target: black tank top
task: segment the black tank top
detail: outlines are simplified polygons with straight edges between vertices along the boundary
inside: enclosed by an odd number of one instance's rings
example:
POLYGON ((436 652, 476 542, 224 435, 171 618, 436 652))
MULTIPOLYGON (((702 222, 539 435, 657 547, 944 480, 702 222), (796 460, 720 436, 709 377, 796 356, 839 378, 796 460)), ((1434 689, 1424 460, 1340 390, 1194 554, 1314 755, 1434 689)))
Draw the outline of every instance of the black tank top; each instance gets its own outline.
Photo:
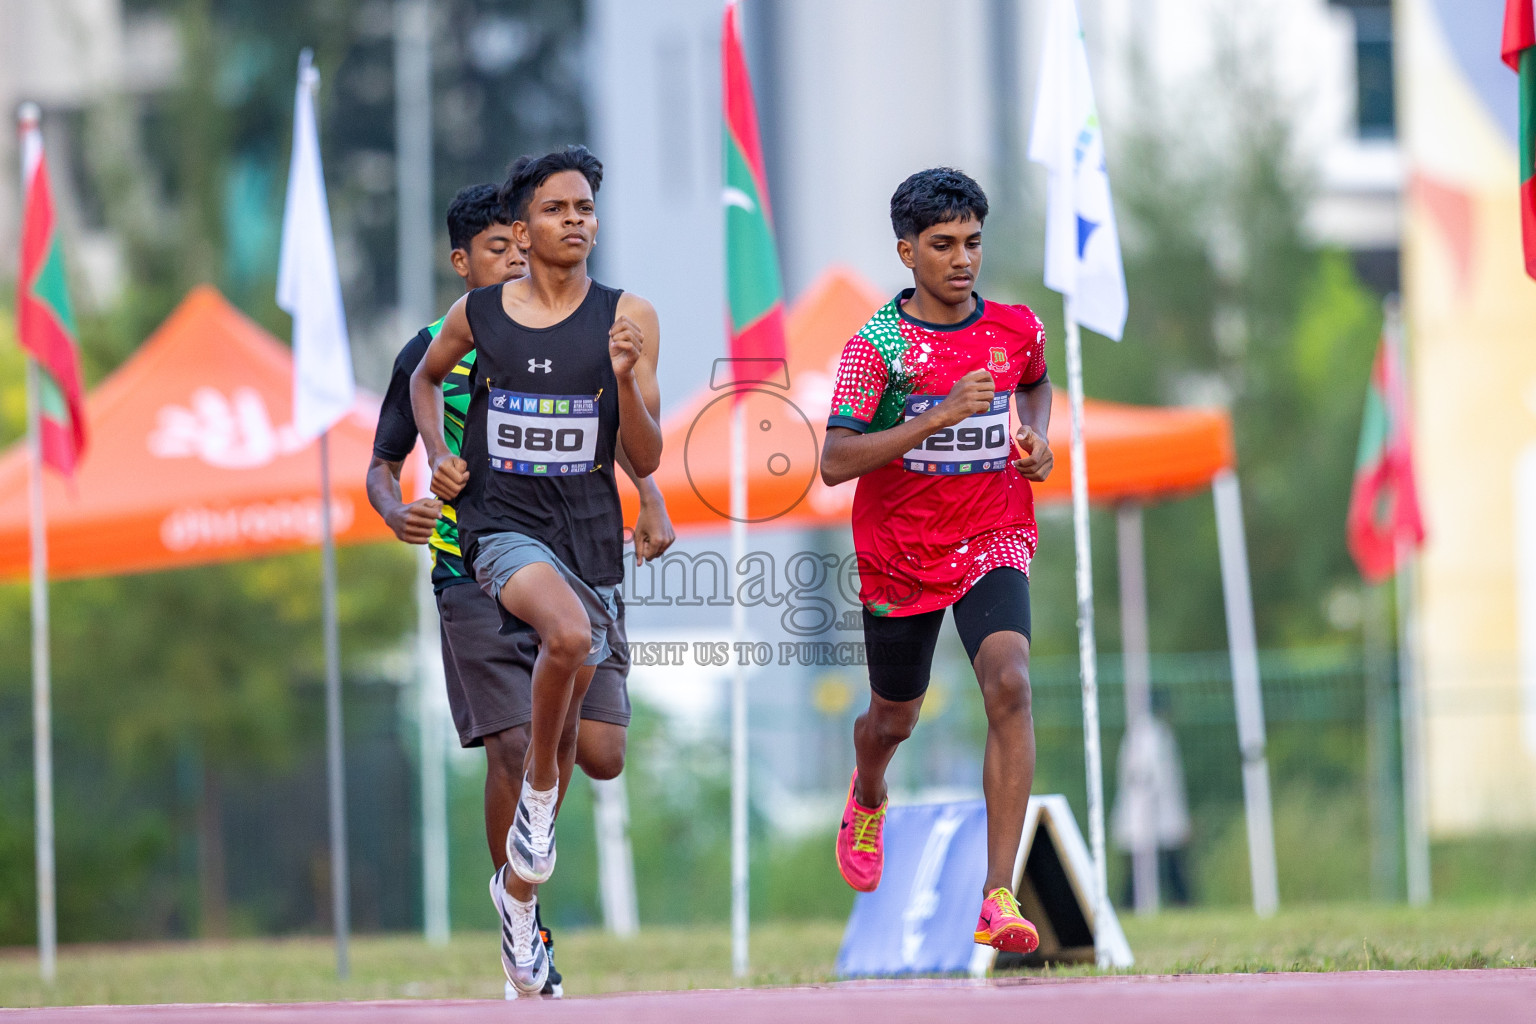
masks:
POLYGON ((501 284, 470 291, 465 309, 477 349, 462 452, 470 477, 457 507, 467 560, 473 565, 480 537, 497 532, 516 532, 541 540, 582 580, 592 586, 619 584, 623 580, 622 513, 614 475, 614 457, 619 418, 617 384, 610 360, 608 338, 621 292, 592 281, 583 302, 564 321, 544 329, 518 325, 503 309, 501 284))

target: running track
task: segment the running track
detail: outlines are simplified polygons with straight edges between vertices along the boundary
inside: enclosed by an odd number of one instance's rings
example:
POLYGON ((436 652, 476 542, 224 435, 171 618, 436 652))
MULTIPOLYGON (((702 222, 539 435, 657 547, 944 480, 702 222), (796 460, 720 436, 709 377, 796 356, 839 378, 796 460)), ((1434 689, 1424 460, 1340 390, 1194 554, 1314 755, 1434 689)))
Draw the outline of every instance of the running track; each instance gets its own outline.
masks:
POLYGON ((856 982, 810 988, 632 994, 552 1002, 420 1001, 315 1004, 49 1008, 0 1011, 0 1024, 194 1024, 473 1024, 527 1020, 565 1024, 670 1024, 696 1021, 711 1024, 849 1024, 901 1024, 932 1021, 1021 1022, 1025 1024, 1262 1024, 1347 1022, 1351 1024, 1529 1024, 1536 1019, 1536 970, 1465 971, 1145 977, 1053 980, 856 982))

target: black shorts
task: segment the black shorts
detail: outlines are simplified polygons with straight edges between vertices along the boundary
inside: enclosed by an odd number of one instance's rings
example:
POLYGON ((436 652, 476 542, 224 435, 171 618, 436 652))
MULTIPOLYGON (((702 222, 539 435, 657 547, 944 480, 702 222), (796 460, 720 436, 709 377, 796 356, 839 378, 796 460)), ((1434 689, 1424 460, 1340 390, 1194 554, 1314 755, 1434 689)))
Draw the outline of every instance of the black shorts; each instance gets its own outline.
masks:
MULTIPOLYGON (((532 719, 531 674, 538 648, 537 635, 529 632, 500 636, 501 618, 498 604, 474 584, 451 585, 437 593, 446 688, 452 716, 462 747, 483 745, 483 736, 527 724, 532 719)), ((628 727, 631 714, 626 682, 629 666, 623 607, 621 602, 616 627, 619 639, 608 659, 598 665, 581 707, 580 718, 628 727)))
MULTIPOLYGON (((945 609, 908 616, 876 616, 864 609, 863 620, 870 685, 875 694, 889 701, 905 702, 922 697, 929 685, 932 661, 945 609)), ((955 625, 972 663, 986 637, 996 632, 1013 631, 1031 638, 1031 618, 1028 576, 1017 568, 1003 567, 988 572, 952 606, 955 625)))

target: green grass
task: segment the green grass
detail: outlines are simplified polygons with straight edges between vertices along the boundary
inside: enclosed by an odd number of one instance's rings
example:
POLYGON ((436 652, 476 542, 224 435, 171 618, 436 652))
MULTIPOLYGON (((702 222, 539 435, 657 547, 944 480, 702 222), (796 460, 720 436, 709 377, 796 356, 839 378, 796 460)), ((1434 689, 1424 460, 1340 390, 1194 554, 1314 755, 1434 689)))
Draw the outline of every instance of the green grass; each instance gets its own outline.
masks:
MULTIPOLYGON (((336 982, 331 944, 318 938, 170 944, 70 946, 61 951, 58 985, 46 990, 38 980, 35 957, 25 948, 0 952, 0 1005, 282 1001, 419 998, 500 998, 502 988, 494 934, 464 932, 443 948, 430 948, 415 936, 362 937, 352 943, 352 979, 336 982)), ((1147 919, 1125 918, 1124 927, 1138 958, 1136 973, 1194 973, 1239 971, 1475 968, 1498 966, 1536 967, 1536 900, 1473 906, 1435 906, 1423 911, 1380 905, 1330 905, 1289 909, 1267 923, 1239 910, 1178 911, 1147 919)), ((727 927, 649 928, 635 941, 617 942, 594 930, 559 934, 558 958, 571 996, 630 990, 732 987, 727 927)), ((752 933, 753 985, 803 984, 830 981, 842 930, 839 920, 763 924, 752 933)), ((1073 967, 1052 974, 1092 974, 1093 970, 1073 967)))
MULTIPOLYGON (((46 991, 38 979, 36 957, 29 949, 0 951, 0 1006, 163 1003, 170 1002, 326 1001, 342 999, 501 998, 503 989, 496 934, 464 932, 442 948, 429 947, 416 935, 355 937, 351 945, 351 979, 337 982, 333 948, 328 940, 315 938, 131 945, 82 945, 61 949, 57 986, 46 991)), ((731 985, 729 928, 716 926, 700 928, 654 928, 631 941, 616 941, 598 931, 557 932, 557 964, 570 978, 566 991, 571 995, 633 990, 727 987, 731 985)), ((841 921, 765 925, 753 933, 753 986, 807 983, 829 979, 842 932, 841 921)))
POLYGON ((1438 969, 1536 965, 1536 901, 1529 900, 1485 905, 1434 905, 1420 912, 1403 906, 1331 904, 1285 910, 1270 921, 1259 921, 1251 912, 1235 910, 1169 912, 1147 920, 1128 916, 1122 922, 1138 961, 1137 973, 1175 973, 1438 969))

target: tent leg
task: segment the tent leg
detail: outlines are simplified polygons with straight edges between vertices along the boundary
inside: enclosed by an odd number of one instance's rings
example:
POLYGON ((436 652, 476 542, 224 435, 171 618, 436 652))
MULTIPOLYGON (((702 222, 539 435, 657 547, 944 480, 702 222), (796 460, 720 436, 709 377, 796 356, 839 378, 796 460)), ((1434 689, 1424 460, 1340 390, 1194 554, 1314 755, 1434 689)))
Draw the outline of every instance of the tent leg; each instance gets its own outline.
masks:
POLYGON ((448 821, 445 764, 446 754, 445 731, 439 704, 444 692, 441 656, 441 641, 431 575, 432 560, 430 552, 424 552, 419 564, 417 587, 418 605, 417 645, 418 671, 418 718, 420 762, 424 938, 432 946, 446 945, 450 938, 448 821))
POLYGON ((626 784, 622 776, 606 780, 592 780, 600 892, 605 928, 616 937, 627 938, 636 935, 639 929, 639 918, 632 849, 628 833, 629 813, 626 784))
MULTIPOLYGON (((1117 508, 1117 539, 1120 592, 1126 735, 1151 716, 1151 695, 1148 616, 1142 506, 1136 503, 1126 503, 1117 508)), ((1140 914, 1156 913, 1160 902, 1156 837, 1154 830, 1143 830, 1145 834, 1137 836, 1132 853, 1132 874, 1135 913, 1140 914)), ((1136 798, 1137 806, 1150 806, 1149 793, 1136 798)))
POLYGON ((339 659, 336 565, 332 518, 328 432, 320 434, 322 549, 322 623, 324 647, 327 757, 333 910, 333 915, 338 977, 343 981, 349 977, 349 909, 350 903, 345 798, 344 740, 339 659))
POLYGON ((1398 646, 1403 766, 1404 815, 1408 900, 1411 906, 1425 906, 1431 898, 1430 850, 1426 809, 1427 799, 1425 776, 1423 693, 1414 657, 1415 641, 1414 573, 1415 561, 1411 550, 1400 544, 1397 561, 1398 646))
POLYGON ((1239 483, 1234 471, 1224 470, 1215 476, 1212 486, 1216 518, 1243 777, 1254 908, 1259 917, 1272 916, 1278 908, 1279 900, 1272 811, 1259 666, 1239 483))
POLYGON ((1361 587, 1361 628, 1366 704, 1366 753, 1369 819, 1371 828, 1371 891, 1374 898, 1381 901, 1397 900, 1401 889, 1400 848, 1397 838, 1398 822, 1398 774, 1394 756, 1396 716, 1387 592, 1384 586, 1367 584, 1361 587))

